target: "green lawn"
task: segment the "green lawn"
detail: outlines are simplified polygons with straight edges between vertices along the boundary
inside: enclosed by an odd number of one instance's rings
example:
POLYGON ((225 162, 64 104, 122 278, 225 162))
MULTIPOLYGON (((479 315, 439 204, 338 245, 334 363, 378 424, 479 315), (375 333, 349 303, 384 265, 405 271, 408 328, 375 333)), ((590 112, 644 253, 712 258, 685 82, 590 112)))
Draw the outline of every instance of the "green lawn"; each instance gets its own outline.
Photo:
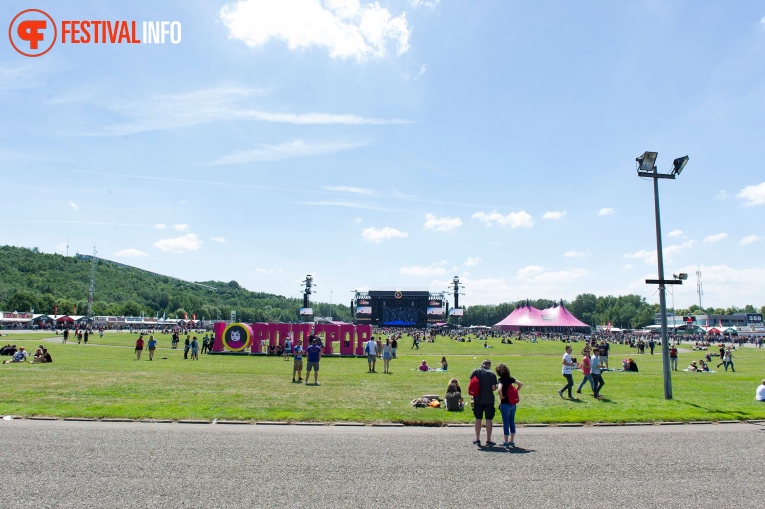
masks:
MULTIPOLYGON (((755 389, 765 375, 765 351, 746 347, 737 351, 736 372, 705 374, 673 372, 674 401, 664 401, 660 355, 640 355, 625 346, 612 347, 612 366, 628 355, 636 359, 641 373, 606 372, 602 402, 592 398, 588 386, 576 401, 562 400, 556 392, 565 382, 560 373, 563 344, 551 341, 502 345, 496 338, 489 341, 493 348, 483 349, 483 342, 457 343, 441 337, 434 343, 422 344, 419 351, 411 349, 408 338, 400 343, 399 358, 393 361, 390 375, 382 374, 382 361, 378 361, 378 374, 367 374, 366 358, 322 358, 319 387, 291 384, 291 363, 278 358, 224 355, 200 355, 200 361, 183 360, 183 350, 171 350, 169 335, 159 335, 159 349, 151 363, 145 350, 141 362, 135 360, 133 349, 136 335, 111 333, 101 339, 94 335, 89 345, 61 344, 61 338, 41 340, 50 334, 16 335, 0 338, 0 344, 15 343, 32 351, 43 340, 54 358, 53 364, 0 365, 0 379, 5 395, 0 403, 0 415, 111 418, 272 420, 336 422, 344 421, 422 424, 471 423, 472 412, 453 413, 440 409, 410 407, 411 399, 426 394, 444 394, 449 378, 457 377, 466 393, 469 373, 486 357, 508 365, 512 374, 524 383, 516 420, 521 423, 684 421, 765 419, 765 405, 753 401, 755 389), (449 362, 448 373, 415 371, 423 358, 435 367, 444 354, 449 362)), ((680 369, 702 357, 700 353, 680 353, 680 369)), ((581 358, 581 347, 574 344, 574 356, 581 358)), ((581 372, 574 377, 578 385, 581 372)))

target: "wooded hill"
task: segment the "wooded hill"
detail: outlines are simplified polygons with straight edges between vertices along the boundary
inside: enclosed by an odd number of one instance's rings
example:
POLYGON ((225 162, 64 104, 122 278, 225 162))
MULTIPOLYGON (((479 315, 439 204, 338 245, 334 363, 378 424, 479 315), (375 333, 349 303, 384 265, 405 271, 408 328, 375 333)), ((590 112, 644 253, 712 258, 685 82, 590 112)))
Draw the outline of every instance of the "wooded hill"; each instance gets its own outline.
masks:
MULTIPOLYGON (((105 260, 98 260, 96 268, 96 288, 93 304, 93 315, 153 316, 166 314, 168 318, 183 318, 185 314, 206 319, 230 319, 231 309, 236 310, 238 321, 297 321, 302 299, 286 297, 244 289, 235 281, 228 282, 206 281, 201 283, 214 289, 105 260)), ((76 314, 86 314, 92 262, 80 258, 43 253, 36 249, 2 246, 0 250, 0 311, 28 311, 34 307, 36 313, 52 314, 57 305, 59 314, 76 314)), ((350 321, 350 310, 347 305, 332 304, 335 319, 350 321)), ((330 305, 325 303, 312 303, 315 316, 330 316, 330 305)))

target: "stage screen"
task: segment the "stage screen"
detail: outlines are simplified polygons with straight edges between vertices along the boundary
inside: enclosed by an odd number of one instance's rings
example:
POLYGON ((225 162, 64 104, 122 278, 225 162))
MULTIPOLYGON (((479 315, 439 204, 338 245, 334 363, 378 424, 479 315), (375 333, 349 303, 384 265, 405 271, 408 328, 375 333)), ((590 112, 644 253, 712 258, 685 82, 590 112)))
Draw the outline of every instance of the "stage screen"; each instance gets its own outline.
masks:
POLYGON ((427 313, 429 317, 436 316, 442 316, 444 310, 440 307, 430 307, 428 308, 427 309, 427 313))
POLYGON ((300 311, 300 315, 303 316, 312 316, 313 314, 313 309, 311 308, 301 308, 300 311))
POLYGON ((451 310, 450 308, 449 315, 452 316, 464 316, 464 312, 463 309, 459 308, 452 308, 451 310))
POLYGON ((371 315, 372 313, 372 307, 370 306, 357 306, 356 311, 357 315, 371 315))
POLYGON ((391 306, 383 308, 383 325, 390 326, 413 326, 417 324, 419 312, 417 308, 410 306, 391 306))

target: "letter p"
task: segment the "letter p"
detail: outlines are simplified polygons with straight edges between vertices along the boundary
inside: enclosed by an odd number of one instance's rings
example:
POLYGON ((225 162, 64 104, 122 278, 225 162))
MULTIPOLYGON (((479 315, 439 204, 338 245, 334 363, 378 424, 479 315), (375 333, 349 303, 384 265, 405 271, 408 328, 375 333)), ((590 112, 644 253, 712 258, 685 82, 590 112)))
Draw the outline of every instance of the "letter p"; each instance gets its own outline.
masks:
POLYGON ((19 23, 17 30, 18 36, 23 40, 27 41, 30 45, 30 49, 37 50, 39 46, 39 42, 44 39, 44 34, 39 31, 46 29, 48 23, 44 20, 26 20, 19 23))

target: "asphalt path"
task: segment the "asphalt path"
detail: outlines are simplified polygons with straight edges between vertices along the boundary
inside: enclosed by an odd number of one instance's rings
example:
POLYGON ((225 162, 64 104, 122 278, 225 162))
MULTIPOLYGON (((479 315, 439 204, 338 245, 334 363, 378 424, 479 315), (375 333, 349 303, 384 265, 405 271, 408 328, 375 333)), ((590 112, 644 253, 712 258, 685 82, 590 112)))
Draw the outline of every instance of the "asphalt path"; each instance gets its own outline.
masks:
POLYGON ((763 466, 765 462, 765 424, 723 424, 654 426, 519 428, 515 450, 472 446, 472 428, 445 428, 301 426, 161 423, 121 423, 14 420, 0 422, 0 475, 4 483, 0 507, 113 508, 273 508, 301 507, 362 508, 369 507, 402 508, 597 508, 607 506, 642 509, 647 508, 763 507, 763 466))

